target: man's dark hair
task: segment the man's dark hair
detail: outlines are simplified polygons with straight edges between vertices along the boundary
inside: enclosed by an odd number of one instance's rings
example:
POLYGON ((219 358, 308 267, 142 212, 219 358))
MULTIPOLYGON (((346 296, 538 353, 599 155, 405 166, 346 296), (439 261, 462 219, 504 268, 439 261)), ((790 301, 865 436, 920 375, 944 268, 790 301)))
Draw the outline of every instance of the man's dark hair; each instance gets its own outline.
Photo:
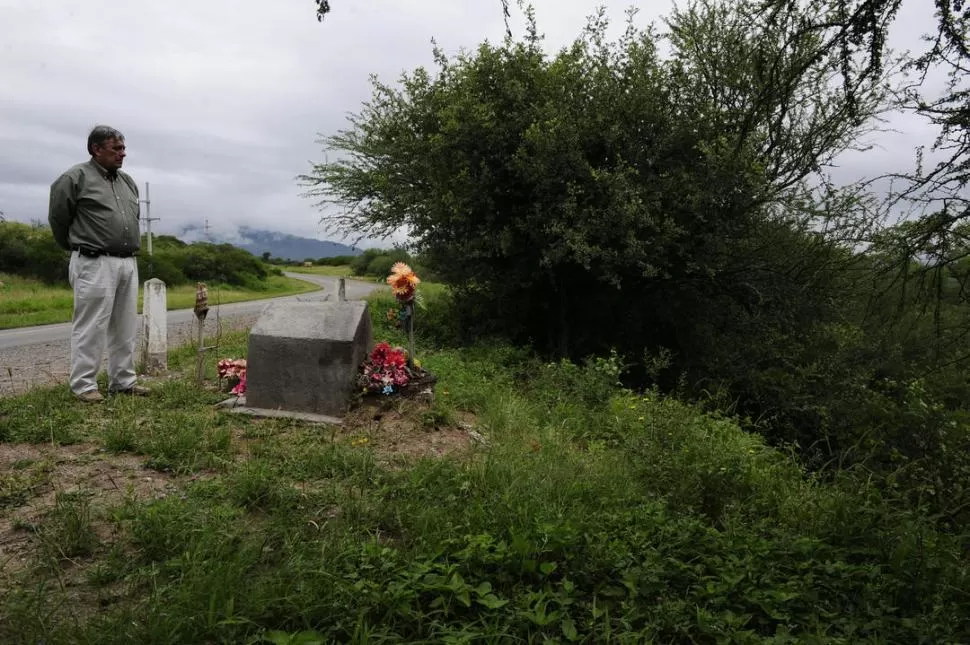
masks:
POLYGON ((93 147, 97 145, 99 146, 112 139, 116 139, 120 141, 124 141, 124 135, 116 129, 105 125, 97 125, 91 131, 88 137, 87 144, 87 149, 89 154, 93 155, 93 147))

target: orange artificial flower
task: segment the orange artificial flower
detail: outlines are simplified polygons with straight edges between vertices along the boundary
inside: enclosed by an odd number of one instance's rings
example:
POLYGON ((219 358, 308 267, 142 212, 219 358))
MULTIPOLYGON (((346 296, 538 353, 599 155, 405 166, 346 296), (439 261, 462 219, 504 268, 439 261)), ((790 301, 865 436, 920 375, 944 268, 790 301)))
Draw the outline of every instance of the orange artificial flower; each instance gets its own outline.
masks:
POLYGON ((390 285, 395 296, 401 296, 410 297, 414 292, 416 287, 420 282, 420 280, 411 268, 406 264, 402 262, 398 262, 393 265, 391 274, 387 279, 387 283, 390 285))

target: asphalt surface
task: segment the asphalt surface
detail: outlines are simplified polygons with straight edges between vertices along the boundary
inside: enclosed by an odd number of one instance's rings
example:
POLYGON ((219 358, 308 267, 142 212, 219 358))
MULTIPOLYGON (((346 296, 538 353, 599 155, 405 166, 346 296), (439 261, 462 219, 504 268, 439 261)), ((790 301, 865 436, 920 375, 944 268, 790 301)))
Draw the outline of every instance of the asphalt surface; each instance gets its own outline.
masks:
MULTIPOLYGON (((313 292, 262 300, 225 304, 219 306, 219 315, 223 318, 258 315, 268 303, 292 300, 297 301, 321 301, 329 298, 336 299, 338 278, 285 272, 286 276, 320 285, 324 289, 313 292)), ((39 345, 58 342, 70 339, 71 322, 5 330, 0 330, 0 351, 30 345, 39 345)), ((362 299, 379 286, 378 284, 352 280, 345 280, 347 299, 362 299)), ((176 327, 187 322, 195 322, 193 309, 170 310, 167 314, 167 321, 171 332, 176 327)), ((214 305, 208 317, 215 317, 214 305)), ((141 316, 139 316, 139 329, 141 326, 141 316)))

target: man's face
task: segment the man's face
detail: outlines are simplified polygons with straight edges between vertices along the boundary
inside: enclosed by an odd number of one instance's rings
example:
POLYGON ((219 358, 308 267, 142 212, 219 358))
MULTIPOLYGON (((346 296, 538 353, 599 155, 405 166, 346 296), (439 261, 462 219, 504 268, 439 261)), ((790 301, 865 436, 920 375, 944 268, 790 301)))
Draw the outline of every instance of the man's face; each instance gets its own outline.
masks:
POLYGON ((126 147, 124 141, 116 138, 105 140, 102 144, 92 146, 94 160, 100 165, 107 170, 116 170, 121 168, 126 154, 126 147))

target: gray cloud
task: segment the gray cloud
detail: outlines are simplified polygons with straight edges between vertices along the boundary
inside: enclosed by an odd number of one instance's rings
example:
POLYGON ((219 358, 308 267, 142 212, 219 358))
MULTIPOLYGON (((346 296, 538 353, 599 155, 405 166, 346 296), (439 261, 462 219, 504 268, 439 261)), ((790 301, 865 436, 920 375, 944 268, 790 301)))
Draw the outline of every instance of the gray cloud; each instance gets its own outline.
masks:
MULTIPOLYGON (((293 178, 324 156, 316 141, 319 133, 332 133, 346 125, 346 116, 370 96, 370 73, 392 82, 404 71, 432 64, 432 37, 448 52, 473 48, 484 39, 501 41, 504 26, 498 1, 464 0, 369 0, 338 2, 324 24, 316 23, 312 1, 223 0, 152 2, 88 0, 67 10, 63 3, 28 0, 0 0, 0 86, 5 94, 0 105, 0 209, 17 221, 45 220, 48 185, 61 171, 85 158, 84 139, 93 123, 109 123, 125 132, 130 152, 125 167, 141 185, 151 182, 152 214, 161 218, 153 228, 167 233, 208 220, 211 227, 228 232, 240 225, 324 238, 317 213, 293 178)), ((538 0, 534 5, 549 50, 557 50, 578 35, 596 4, 585 0, 538 0)), ((847 158, 843 172, 868 174, 911 166, 913 141, 933 139, 924 124, 907 122, 904 137, 882 136, 885 153, 847 158)), ((932 17, 915 2, 907 2, 894 38, 901 48, 917 47, 919 34, 932 28, 932 17)), ((645 25, 670 9, 666 0, 641 11, 636 21, 645 25)), ((619 32, 627 3, 610 3, 607 10, 619 32)), ((522 34, 521 20, 513 19, 513 30, 522 34)))

